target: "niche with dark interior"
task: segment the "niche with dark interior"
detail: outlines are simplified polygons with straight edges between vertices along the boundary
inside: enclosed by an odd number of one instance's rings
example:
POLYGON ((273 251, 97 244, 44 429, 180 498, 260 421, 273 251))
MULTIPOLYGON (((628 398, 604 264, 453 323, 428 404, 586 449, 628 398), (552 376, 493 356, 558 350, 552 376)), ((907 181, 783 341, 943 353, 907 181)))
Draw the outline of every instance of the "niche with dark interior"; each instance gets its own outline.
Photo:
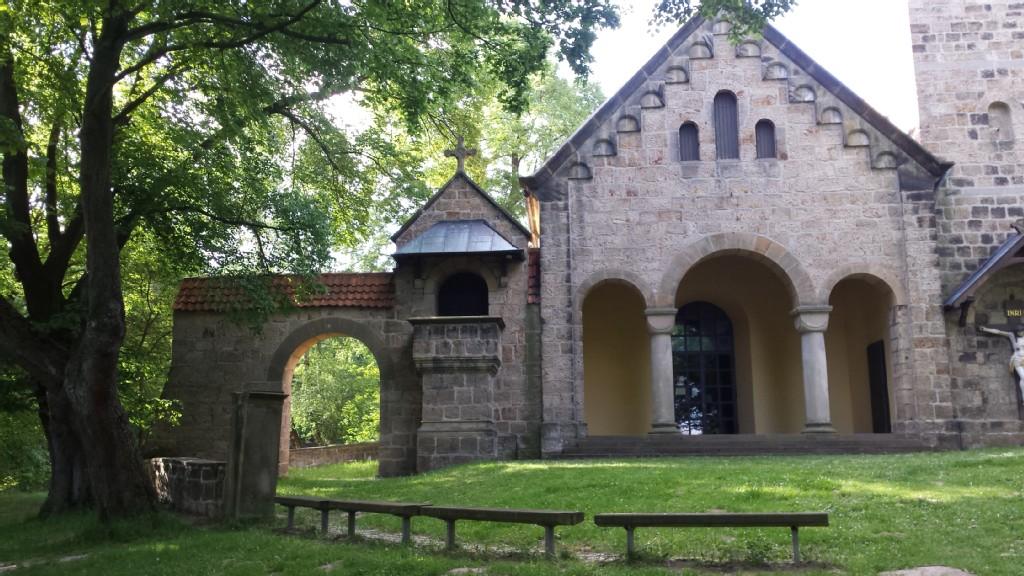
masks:
POLYGON ((437 316, 488 316, 488 287, 484 279, 477 274, 469 272, 461 272, 449 276, 440 286, 437 297, 437 316))

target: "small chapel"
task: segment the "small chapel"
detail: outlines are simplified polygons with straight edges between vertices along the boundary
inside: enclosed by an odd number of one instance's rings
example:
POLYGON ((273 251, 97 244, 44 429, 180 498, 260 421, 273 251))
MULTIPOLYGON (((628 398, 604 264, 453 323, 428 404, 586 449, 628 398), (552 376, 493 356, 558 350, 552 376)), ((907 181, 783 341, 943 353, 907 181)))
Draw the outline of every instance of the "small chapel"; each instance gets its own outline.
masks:
MULTIPOLYGON (((709 453, 724 454, 916 450, 1024 443, 1022 384, 1011 364, 1024 321, 1024 5, 996 0, 909 0, 921 126, 916 138, 905 134, 774 28, 734 45, 727 23, 699 18, 689 21, 534 174, 521 178, 528 214, 526 225, 503 209, 461 169, 468 151, 461 141, 453 151, 455 174, 394 235, 393 272, 321 274, 322 289, 269 319, 257 334, 228 318, 239 289, 215 279, 185 279, 175 303, 173 361, 165 396, 181 402, 181 424, 158 434, 160 455, 227 460, 230 475, 257 469, 272 491, 276 470, 287 470, 290 377, 298 359, 316 342, 339 334, 359 339, 372 351, 381 372, 379 474, 410 474, 476 460, 709 453)), ((292 278, 273 279, 286 291, 292 278)))

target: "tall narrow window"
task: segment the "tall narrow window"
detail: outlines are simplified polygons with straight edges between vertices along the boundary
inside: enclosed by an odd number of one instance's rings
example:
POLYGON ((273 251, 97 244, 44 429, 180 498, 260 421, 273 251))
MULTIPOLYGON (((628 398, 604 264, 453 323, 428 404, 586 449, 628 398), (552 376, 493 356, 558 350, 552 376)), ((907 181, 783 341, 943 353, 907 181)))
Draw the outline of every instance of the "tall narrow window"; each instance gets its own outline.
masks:
POLYGON ((756 148, 756 157, 760 159, 768 158, 773 159, 777 157, 776 145, 775 126, 770 120, 765 119, 760 121, 755 125, 756 148))
POLYGON ((696 161, 700 159, 699 148, 699 133, 698 128, 694 122, 686 122, 679 128, 680 150, 680 160, 685 161, 696 161))
POLYGON ((488 312, 488 288, 486 282, 479 275, 467 272, 455 274, 449 277, 441 284, 437 298, 437 316, 486 316, 488 312))
POLYGON ((739 159, 738 119, 736 95, 725 90, 717 94, 714 100, 714 117, 717 159, 739 159))

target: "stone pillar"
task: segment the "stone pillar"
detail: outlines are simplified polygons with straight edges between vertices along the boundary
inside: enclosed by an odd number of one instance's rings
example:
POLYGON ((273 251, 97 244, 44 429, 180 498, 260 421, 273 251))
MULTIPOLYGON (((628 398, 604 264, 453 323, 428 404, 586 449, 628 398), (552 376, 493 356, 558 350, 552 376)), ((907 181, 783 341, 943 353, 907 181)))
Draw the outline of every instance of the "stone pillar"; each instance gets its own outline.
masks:
POLYGON ((500 337, 504 324, 500 317, 430 317, 408 319, 413 326, 413 360, 421 377, 422 393, 421 425, 417 432, 417 470, 421 472, 471 461, 497 459, 498 449, 494 397, 498 370, 500 366, 500 337))
POLYGON ((802 366, 806 420, 804 433, 835 433, 831 424, 827 360, 824 333, 828 326, 829 316, 832 306, 802 306, 791 311, 797 331, 801 334, 802 366))
MULTIPOLYGON (((257 518, 272 518, 274 514, 274 499, 277 484, 282 408, 286 395, 281 392, 254 390, 234 393, 234 408, 232 416, 232 442, 227 464, 224 507, 228 518, 234 519, 257 518)), ((250 384, 250 388, 269 386, 274 383, 258 382, 250 384)))
POLYGON ((650 308, 645 311, 650 338, 652 423, 650 434, 664 434, 679 433, 675 422, 674 403, 674 385, 671 335, 675 326, 676 308, 650 308))

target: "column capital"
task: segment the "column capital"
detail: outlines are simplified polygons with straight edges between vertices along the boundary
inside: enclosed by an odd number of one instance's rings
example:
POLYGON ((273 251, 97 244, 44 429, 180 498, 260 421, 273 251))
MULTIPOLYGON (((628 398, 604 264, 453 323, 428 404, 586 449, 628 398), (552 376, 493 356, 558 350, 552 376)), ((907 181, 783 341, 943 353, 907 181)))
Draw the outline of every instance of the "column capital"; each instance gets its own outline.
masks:
POLYGON ((675 324, 675 320, 678 309, 667 307, 665 308, 647 308, 645 311, 648 329, 651 334, 669 334, 674 330, 675 324))
POLYGON ((792 310, 790 314, 794 319, 794 323, 797 331, 801 333, 814 332, 823 332, 828 329, 829 315, 834 307, 827 305, 810 305, 808 306, 800 306, 792 310))

